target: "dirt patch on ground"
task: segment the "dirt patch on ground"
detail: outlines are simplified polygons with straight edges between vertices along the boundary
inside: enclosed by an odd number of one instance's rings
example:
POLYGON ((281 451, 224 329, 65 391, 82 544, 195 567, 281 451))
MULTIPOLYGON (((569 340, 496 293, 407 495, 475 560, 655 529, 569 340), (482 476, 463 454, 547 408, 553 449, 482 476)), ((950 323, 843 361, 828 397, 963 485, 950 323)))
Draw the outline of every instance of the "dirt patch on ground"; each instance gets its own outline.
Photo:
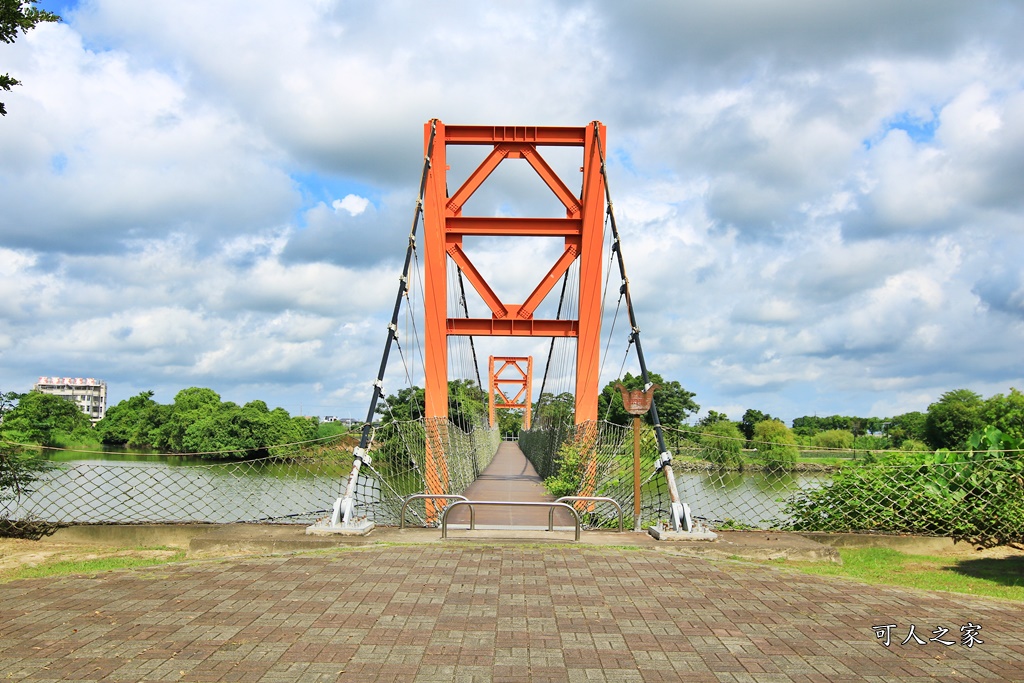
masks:
POLYGON ((985 548, 964 543, 958 543, 952 549, 941 554, 940 556, 953 557, 960 559, 1001 559, 1011 557, 1019 557, 1024 558, 1024 545, 1019 545, 1015 544, 998 546, 989 548, 985 548))

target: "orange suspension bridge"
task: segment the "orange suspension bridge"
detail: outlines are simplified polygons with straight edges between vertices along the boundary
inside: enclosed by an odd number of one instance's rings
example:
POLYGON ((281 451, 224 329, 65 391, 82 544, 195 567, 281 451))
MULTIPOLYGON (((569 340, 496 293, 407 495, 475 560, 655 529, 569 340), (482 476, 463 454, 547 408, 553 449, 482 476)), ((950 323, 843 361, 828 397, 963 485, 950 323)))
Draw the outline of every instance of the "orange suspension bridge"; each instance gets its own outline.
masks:
POLYGON ((347 483, 322 530, 360 533, 372 527, 373 519, 394 518, 394 506, 401 500, 401 524, 413 499, 421 506, 411 508, 424 525, 440 524, 446 509, 474 523, 539 521, 549 510, 528 509, 543 503, 564 518, 582 513, 595 521, 597 508, 633 506, 635 526, 664 519, 674 532, 691 532, 691 511, 680 499, 655 401, 648 404, 654 442, 645 446, 646 455, 630 457, 628 433, 600 421, 601 331, 609 275, 616 267, 620 280, 615 318, 624 301, 629 321, 627 353, 634 348, 645 390, 651 388, 607 177, 605 126, 596 121, 581 127, 447 125, 436 119, 425 124, 423 169, 400 282, 377 377, 347 483), (475 264, 466 241, 481 238, 558 238, 562 252, 523 301, 505 301, 490 284, 490 274, 475 264), (564 208, 564 217, 525 217, 466 215, 467 204, 503 162, 523 159, 564 208), (534 401, 532 356, 489 357, 487 397, 489 424, 467 418, 451 388, 481 387, 474 339, 530 337, 551 339, 538 401, 534 401), (422 299, 422 417, 413 423, 375 422, 378 414, 389 415, 384 379, 393 350, 400 353, 411 395, 416 354, 398 344, 403 305, 413 334, 419 337, 418 310, 412 311, 416 278, 422 299), (495 449, 494 409, 523 409, 522 451, 514 443, 495 449), (451 193, 448 175, 451 148, 484 149, 485 156, 451 193), (577 152, 583 181, 576 193, 544 157, 552 151, 563 156, 566 149, 577 152), (531 422, 531 412, 555 395, 572 397, 570 409, 557 418, 531 422), (568 482, 571 504, 549 502, 540 478, 557 473, 568 482), (610 229, 610 253, 616 263, 603 274, 605 231, 610 229), (543 304, 560 284, 557 310, 543 304), (564 392, 544 391, 559 381, 572 385, 564 392), (468 298, 485 307, 471 316, 468 298))

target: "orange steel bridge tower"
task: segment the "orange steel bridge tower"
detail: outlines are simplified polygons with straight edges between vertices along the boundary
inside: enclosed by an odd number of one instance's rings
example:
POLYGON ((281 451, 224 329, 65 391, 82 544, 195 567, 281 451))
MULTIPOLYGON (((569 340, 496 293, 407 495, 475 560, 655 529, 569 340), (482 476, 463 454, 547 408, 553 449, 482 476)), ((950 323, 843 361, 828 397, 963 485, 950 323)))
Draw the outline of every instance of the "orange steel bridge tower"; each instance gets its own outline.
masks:
POLYGON ((447 376, 447 337, 456 336, 576 337, 576 424, 597 420, 603 226, 605 211, 605 184, 599 152, 605 137, 605 127, 597 122, 581 127, 478 126, 448 125, 436 120, 425 125, 425 144, 429 166, 423 203, 424 228, 425 374, 425 411, 427 419, 448 417, 447 376), (522 303, 501 301, 462 247, 464 236, 563 237, 563 253, 522 303), (565 218, 480 217, 463 215, 464 204, 505 159, 525 159, 565 207, 565 218), (574 319, 537 319, 533 313, 575 260, 580 261, 578 318, 574 319), (453 260, 491 311, 490 318, 453 318, 447 308, 447 259, 453 260), (453 194, 448 194, 446 153, 448 145, 489 145, 493 150, 453 194), (583 147, 582 192, 578 197, 545 161, 540 151, 546 146, 583 147))
MULTIPOLYGON (((606 128, 597 121, 582 127, 484 126, 448 125, 435 119, 424 126, 424 144, 427 167, 423 199, 424 255, 424 305, 426 466, 428 494, 446 494, 445 433, 448 414, 447 353, 449 336, 576 337, 575 423, 597 421, 601 303, 601 270, 606 191, 601 158, 606 128), (563 252, 524 302, 502 302, 464 250, 463 241, 466 236, 516 237, 561 237, 564 241, 563 252), (565 208, 565 218, 465 216, 462 208, 496 168, 508 159, 525 159, 565 208), (452 259, 490 310, 490 318, 454 318, 447 309, 447 260, 452 259), (534 311, 575 261, 579 260, 578 314, 576 319, 538 319, 534 311), (491 151, 453 194, 448 193, 446 154, 449 145, 491 146, 491 151), (544 147, 582 147, 582 189, 578 197, 553 170, 540 153, 544 147)), ((427 515, 433 517, 433 501, 428 499, 427 515)))
POLYGON ((489 388, 488 397, 489 427, 495 428, 495 409, 524 409, 523 428, 529 430, 531 426, 532 374, 532 357, 501 357, 489 356, 489 388), (509 398, 511 390, 517 390, 513 397, 509 398), (512 370, 511 376, 505 373, 512 370))

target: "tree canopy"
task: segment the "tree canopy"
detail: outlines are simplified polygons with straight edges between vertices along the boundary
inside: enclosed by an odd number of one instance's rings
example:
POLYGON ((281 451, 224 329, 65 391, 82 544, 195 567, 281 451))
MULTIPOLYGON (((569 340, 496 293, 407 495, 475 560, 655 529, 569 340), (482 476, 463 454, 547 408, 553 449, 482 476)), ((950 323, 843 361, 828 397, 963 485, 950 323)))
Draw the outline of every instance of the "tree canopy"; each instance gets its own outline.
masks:
POLYGON ((755 409, 747 409, 741 419, 739 426, 740 430, 748 441, 753 439, 754 436, 755 426, 761 422, 774 419, 771 415, 767 414, 755 409))
POLYGON ((283 454, 279 447, 309 441, 317 437, 317 420, 291 416, 282 407, 271 410, 262 400, 253 400, 241 407, 232 402, 223 402, 219 394, 208 388, 191 387, 177 392, 172 405, 161 405, 152 400, 153 392, 147 391, 119 403, 108 410, 105 417, 95 427, 103 443, 136 447, 148 447, 165 452, 203 454, 211 457, 240 457, 283 454))
MULTIPOLYGON (((34 6, 38 0, 0 0, 0 41, 7 44, 15 43, 19 33, 24 34, 42 22, 60 22, 60 17, 54 13, 38 9, 34 6)), ((7 72, 0 76, 0 89, 10 91, 13 86, 21 84, 18 80, 12 77, 7 72)), ((6 109, 4 103, 0 102, 0 115, 6 115, 6 109)))
MULTIPOLYGON (((449 380, 448 385, 448 405, 449 419, 464 431, 469 431, 475 423, 485 421, 487 414, 487 397, 485 392, 477 386, 474 380, 449 380)), ((425 413, 425 389, 416 386, 399 389, 395 394, 387 396, 382 404, 377 406, 376 412, 384 423, 421 419, 425 413)))
POLYGON ((757 458, 767 469, 786 469, 792 466, 797 460, 798 452, 794 436, 788 427, 779 420, 769 419, 757 423, 754 428, 753 439, 754 446, 757 450, 757 458))
POLYGON ((534 410, 531 421, 531 427, 538 427, 547 428, 573 424, 575 411, 575 396, 568 391, 555 395, 544 391, 539 397, 534 406, 534 410))
MULTIPOLYGON (((695 394, 684 389, 678 381, 665 381, 662 376, 656 373, 649 373, 650 381, 658 386, 654 393, 654 400, 661 425, 668 427, 678 427, 683 424, 689 415, 697 413, 701 408, 693 399, 695 394)), ((613 424, 628 425, 632 417, 624 408, 620 391, 616 388, 618 380, 607 383, 599 396, 598 405, 599 419, 605 419, 613 424)), ((629 372, 620 381, 629 390, 639 390, 644 388, 642 376, 634 376, 629 372)), ((642 417, 647 424, 653 424, 651 413, 647 412, 642 417)))
POLYGON ((959 389, 944 393, 937 402, 929 405, 926 421, 926 442, 934 449, 943 449, 960 450, 966 447, 968 436, 984 427, 982 412, 984 401, 980 395, 968 389, 959 389))
POLYGON ((57 445, 58 439, 79 432, 87 432, 91 427, 91 422, 75 403, 62 397, 36 391, 20 396, 16 406, 4 414, 0 430, 4 438, 11 441, 49 446, 57 445))

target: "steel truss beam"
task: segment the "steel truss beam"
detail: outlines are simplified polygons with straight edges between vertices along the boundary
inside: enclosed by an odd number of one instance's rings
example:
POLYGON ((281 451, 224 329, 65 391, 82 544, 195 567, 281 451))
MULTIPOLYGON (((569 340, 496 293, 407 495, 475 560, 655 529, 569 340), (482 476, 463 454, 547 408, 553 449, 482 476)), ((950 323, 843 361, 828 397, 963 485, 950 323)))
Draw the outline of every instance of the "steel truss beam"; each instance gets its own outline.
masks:
POLYGON ((599 154, 605 140, 605 127, 597 121, 583 127, 483 126, 448 126, 436 120, 425 125, 425 146, 429 168, 424 196, 425 330, 425 416, 447 418, 447 337, 459 335, 577 337, 575 420, 578 424, 597 419, 603 226, 605 206, 605 183, 599 154), (487 236, 554 236, 565 238, 564 251, 523 303, 502 302, 462 247, 464 236, 487 236), (565 218, 502 218, 462 216, 463 207, 497 167, 507 159, 525 159, 567 210, 565 218), (491 311, 491 318, 449 318, 447 307, 447 258, 455 262, 491 311), (578 318, 574 319, 536 319, 533 313, 575 261, 580 263, 578 318), (450 197, 447 192, 447 145, 492 145, 490 153, 450 197), (577 197, 545 161, 538 148, 549 146, 583 147, 582 192, 577 197), (430 129, 436 130, 436 143, 431 150, 427 145, 430 129))

